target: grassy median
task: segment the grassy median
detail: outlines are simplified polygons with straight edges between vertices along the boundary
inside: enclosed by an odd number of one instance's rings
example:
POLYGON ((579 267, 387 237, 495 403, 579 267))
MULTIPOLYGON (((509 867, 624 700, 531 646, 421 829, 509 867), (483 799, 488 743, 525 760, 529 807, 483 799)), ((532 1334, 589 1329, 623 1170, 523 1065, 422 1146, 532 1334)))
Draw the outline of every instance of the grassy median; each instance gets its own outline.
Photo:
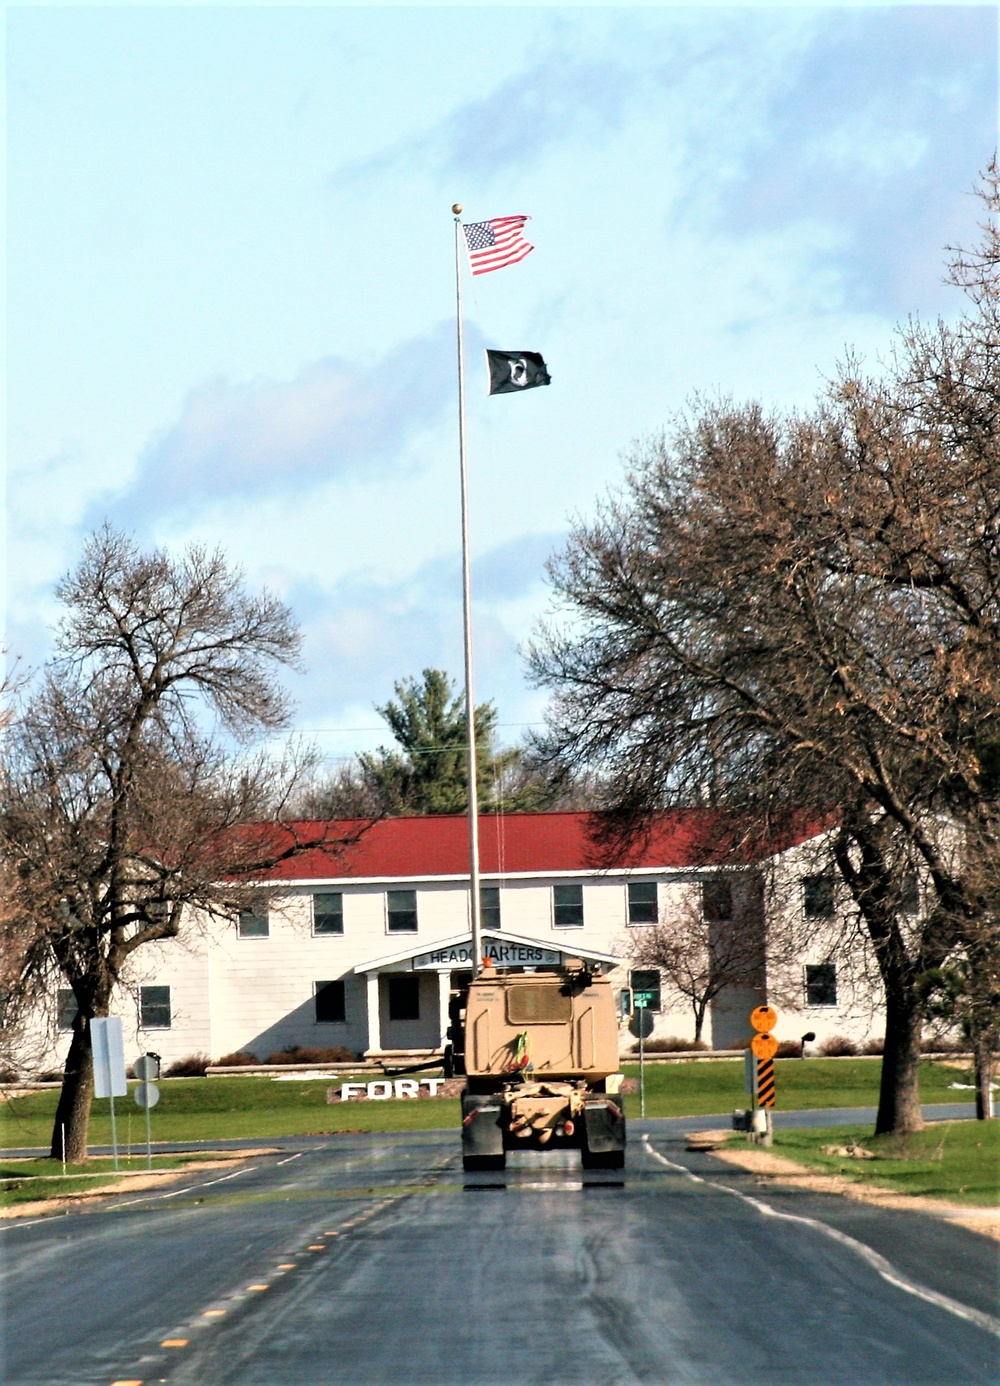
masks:
POLYGON ((920 1195, 984 1206, 1000 1206, 1000 1122, 957 1121, 936 1123, 918 1134, 871 1137, 870 1128, 855 1126, 782 1130, 779 1122, 774 1129, 774 1152, 828 1174, 834 1174, 911 1195, 920 1195))
POLYGON ((117 1171, 111 1157, 92 1157, 84 1165, 63 1167, 60 1161, 49 1159, 0 1159, 0 1208, 44 1200, 80 1197, 97 1190, 112 1187, 125 1192, 135 1176, 182 1170, 214 1162, 211 1154, 153 1155, 151 1171, 144 1150, 129 1157, 121 1153, 117 1171))
MULTIPOLYGON (((460 1104, 454 1099, 434 1099, 327 1103, 327 1090, 354 1076, 345 1074, 337 1079, 274 1080, 268 1077, 234 1076, 169 1080, 160 1084, 162 1098, 152 1113, 153 1142, 184 1142, 247 1139, 354 1131, 395 1131, 457 1128, 460 1104)), ((646 1065, 646 1116, 651 1117, 719 1115, 747 1105, 741 1060, 646 1065)), ((877 1103, 880 1063, 878 1059, 783 1060, 776 1063, 777 1111, 872 1106, 877 1103)), ((0 1149, 48 1147, 57 1098, 55 1089, 11 1098, 0 1105, 0 1149)), ((972 1081, 962 1069, 928 1060, 921 1065, 921 1090, 923 1102, 969 1101, 972 1094, 949 1087, 951 1083, 972 1081)), ((120 1147, 141 1146, 145 1138, 144 1116, 130 1096, 115 1101, 120 1147)), ((111 1144, 108 1100, 95 1100, 89 1133, 92 1145, 111 1144)), ((628 1116, 638 1117, 638 1094, 625 1098, 628 1116)), ((626 1077, 637 1078, 638 1065, 625 1064, 626 1077)), ((363 1082, 373 1075, 356 1075, 363 1082)))

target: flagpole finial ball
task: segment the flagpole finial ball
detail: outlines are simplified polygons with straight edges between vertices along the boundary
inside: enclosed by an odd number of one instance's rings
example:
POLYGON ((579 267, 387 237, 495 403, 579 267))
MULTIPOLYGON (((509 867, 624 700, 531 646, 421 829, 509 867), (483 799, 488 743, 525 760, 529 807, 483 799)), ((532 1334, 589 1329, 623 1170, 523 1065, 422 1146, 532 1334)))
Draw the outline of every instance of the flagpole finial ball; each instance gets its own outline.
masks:
POLYGON ((463 210, 462 204, 455 203, 452 207, 452 212, 456 215, 460 214, 463 210))

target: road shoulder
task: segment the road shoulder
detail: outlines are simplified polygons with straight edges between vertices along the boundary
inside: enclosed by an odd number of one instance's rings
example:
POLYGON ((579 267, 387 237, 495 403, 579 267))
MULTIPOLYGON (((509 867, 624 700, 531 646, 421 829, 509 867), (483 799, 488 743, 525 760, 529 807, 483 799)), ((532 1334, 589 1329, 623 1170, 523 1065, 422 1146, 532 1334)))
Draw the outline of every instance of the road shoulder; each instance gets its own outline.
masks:
POLYGON ((816 1193, 837 1195, 884 1209, 918 1212, 943 1219, 977 1233, 1000 1241, 1000 1207, 978 1207, 917 1195, 909 1195, 868 1183, 861 1183, 842 1176, 826 1174, 759 1147, 727 1143, 730 1133, 726 1131, 712 1130, 689 1133, 685 1141, 689 1149, 701 1150, 726 1163, 743 1169, 757 1176, 757 1183, 763 1187, 785 1186, 816 1193))
MULTIPOLYGON (((247 1159, 277 1152, 270 1148, 229 1154, 220 1154, 218 1158, 202 1159, 165 1170, 109 1172, 108 1182, 71 1192, 63 1192, 51 1198, 41 1198, 0 1207, 0 1220, 9 1220, 63 1212, 89 1204, 106 1201, 118 1195, 163 1187, 196 1173, 230 1167, 243 1162, 247 1159)), ((35 1176, 40 1182, 44 1182, 44 1176, 35 1176)))

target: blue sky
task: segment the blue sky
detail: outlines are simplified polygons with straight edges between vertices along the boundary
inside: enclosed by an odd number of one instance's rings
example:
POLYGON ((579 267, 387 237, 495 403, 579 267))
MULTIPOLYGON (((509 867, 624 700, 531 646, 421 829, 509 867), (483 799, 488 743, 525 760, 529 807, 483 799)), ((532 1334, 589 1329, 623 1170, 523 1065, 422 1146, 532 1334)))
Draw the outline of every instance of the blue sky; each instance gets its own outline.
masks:
POLYGON ((955 317, 961 301, 943 282, 945 245, 970 241, 978 211, 971 189, 997 144, 997 9, 985 6, 698 7, 192 5, 7 7, 8 408, 6 649, 31 669, 47 658, 55 581, 74 564, 85 534, 107 517, 152 545, 215 544, 290 603, 304 629, 306 673, 289 678, 299 721, 331 762, 386 739, 373 709, 397 679, 430 666, 462 672, 451 202, 463 202, 466 221, 525 212, 535 252, 519 265, 465 282, 478 698, 494 698, 509 741, 541 718, 545 695, 527 687, 518 650, 548 605, 544 560, 622 471, 622 455, 702 391, 807 407, 850 347, 876 368, 896 322, 910 315, 955 317), (554 383, 527 395, 486 398, 482 346, 543 352, 554 383))

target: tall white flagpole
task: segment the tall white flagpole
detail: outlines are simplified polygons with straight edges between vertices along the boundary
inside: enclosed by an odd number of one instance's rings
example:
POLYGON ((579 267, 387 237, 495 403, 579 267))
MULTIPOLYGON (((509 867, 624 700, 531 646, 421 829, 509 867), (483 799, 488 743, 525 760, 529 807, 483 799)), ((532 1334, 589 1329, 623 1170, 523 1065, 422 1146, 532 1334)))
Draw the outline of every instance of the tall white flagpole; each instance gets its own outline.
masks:
POLYGON ((461 204, 454 204, 452 209, 455 219, 455 256, 459 423, 463 588, 463 609, 468 781, 468 815, 471 945, 473 976, 478 973, 482 958, 482 945, 478 821, 477 762, 476 748, 474 691, 468 486, 466 450, 464 361, 461 285, 461 204))

